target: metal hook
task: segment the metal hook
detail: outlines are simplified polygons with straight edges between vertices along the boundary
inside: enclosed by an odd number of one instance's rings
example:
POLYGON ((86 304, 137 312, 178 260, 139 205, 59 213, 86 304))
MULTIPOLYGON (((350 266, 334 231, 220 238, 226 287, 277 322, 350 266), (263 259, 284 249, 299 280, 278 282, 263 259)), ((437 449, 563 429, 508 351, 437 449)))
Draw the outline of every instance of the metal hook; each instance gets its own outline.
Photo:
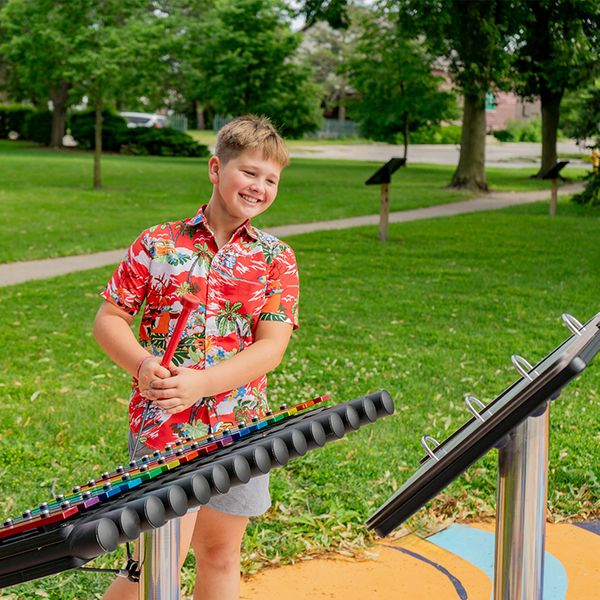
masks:
POLYGON ((465 398, 465 402, 469 411, 474 417, 482 422, 486 421, 482 416, 476 409, 473 405, 476 404, 483 411, 486 407, 480 400, 473 396, 470 395, 465 398))
POLYGON ((424 435, 421 439, 421 443, 429 457, 436 461, 436 463, 440 459, 435 455, 433 450, 429 447, 429 442, 433 442, 437 448, 441 444, 433 437, 428 435, 424 435))
POLYGON ((567 328, 574 334, 580 336, 581 332, 584 328, 582 324, 573 316, 567 313, 562 313, 562 319, 567 328))
POLYGON ((534 377, 531 376, 531 373, 537 377, 539 373, 533 369, 532 365, 524 358, 516 354, 511 356, 511 360, 513 364, 519 373, 524 378, 528 379, 529 381, 533 381, 534 377))

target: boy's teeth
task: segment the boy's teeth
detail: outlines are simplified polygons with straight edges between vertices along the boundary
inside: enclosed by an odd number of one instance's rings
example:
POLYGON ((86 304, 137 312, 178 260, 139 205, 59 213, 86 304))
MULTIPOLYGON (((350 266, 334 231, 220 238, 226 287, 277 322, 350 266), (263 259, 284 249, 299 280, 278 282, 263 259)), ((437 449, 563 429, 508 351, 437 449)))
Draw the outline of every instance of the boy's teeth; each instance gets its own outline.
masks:
POLYGON ((256 203, 258 202, 258 199, 253 198, 243 194, 240 195, 246 200, 251 202, 256 203))

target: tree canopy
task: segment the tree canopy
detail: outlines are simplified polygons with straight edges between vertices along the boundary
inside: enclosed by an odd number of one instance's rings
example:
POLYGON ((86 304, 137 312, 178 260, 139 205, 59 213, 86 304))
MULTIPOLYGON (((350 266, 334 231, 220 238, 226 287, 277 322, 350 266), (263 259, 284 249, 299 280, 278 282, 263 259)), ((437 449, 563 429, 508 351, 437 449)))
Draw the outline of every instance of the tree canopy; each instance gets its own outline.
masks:
POLYGON ((362 129, 367 136, 376 139, 395 142, 398 134, 403 136, 406 156, 410 132, 420 127, 438 124, 442 120, 457 117, 456 101, 453 93, 439 89, 443 79, 432 74, 434 59, 421 40, 408 38, 398 21, 371 16, 363 21, 363 33, 355 47, 355 53, 348 66, 351 82, 358 94, 354 107, 362 129))

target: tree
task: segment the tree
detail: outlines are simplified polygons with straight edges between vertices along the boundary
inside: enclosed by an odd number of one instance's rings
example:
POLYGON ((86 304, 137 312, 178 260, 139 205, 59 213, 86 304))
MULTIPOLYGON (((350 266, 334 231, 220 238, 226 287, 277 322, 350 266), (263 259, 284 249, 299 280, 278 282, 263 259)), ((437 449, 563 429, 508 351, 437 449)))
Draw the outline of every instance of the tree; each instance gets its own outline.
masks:
POLYGON ((72 34, 85 24, 86 16, 84 8, 78 0, 73 0, 69 5, 48 0, 10 0, 0 14, 0 22, 7 41, 0 47, 8 66, 8 87, 18 99, 32 99, 46 106, 49 99, 52 103, 53 112, 51 146, 55 148, 61 147, 65 129, 65 119, 68 106, 73 99, 72 92, 77 79, 73 70, 71 60, 79 51, 79 39, 72 34))
POLYGON ((515 70, 516 90, 525 97, 540 97, 542 112, 542 164, 537 176, 542 175, 557 163, 556 144, 561 102, 566 90, 579 90, 599 69, 598 48, 600 41, 600 6, 596 0, 538 0, 534 2, 522 0, 523 23, 517 36, 515 70))
POLYGON ((412 35, 424 34, 431 52, 446 59, 455 84, 463 96, 463 122, 459 163, 450 183, 454 187, 463 187, 478 190, 487 190, 485 171, 485 96, 493 87, 507 86, 507 75, 511 57, 507 50, 518 25, 518 11, 515 11, 514 0, 490 0, 482 1, 460 0, 390 0, 389 7, 398 13, 399 20, 412 35))
POLYGON ((574 92, 566 95, 561 105, 560 128, 565 135, 578 140, 595 139, 595 145, 600 147, 600 79, 597 79, 589 85, 574 92))
POLYGON ((117 97, 124 99, 137 97, 151 87, 155 72, 159 67, 160 42, 163 30, 160 18, 153 11, 152 0, 129 0, 125 2, 117 0, 105 0, 101 3, 91 0, 78 0, 86 5, 87 22, 77 31, 79 51, 71 60, 71 65, 77 75, 77 89, 81 95, 87 97, 96 114, 93 188, 101 188, 102 112, 117 97))
POLYGON ((356 51, 355 47, 358 31, 351 26, 344 29, 334 29, 327 23, 322 21, 316 23, 304 32, 304 36, 300 49, 300 53, 311 66, 314 80, 323 89, 323 103, 327 111, 338 110, 338 120, 344 120, 346 116, 346 100, 353 91, 349 83, 346 65, 356 51))
POLYGON ((432 74, 434 58, 429 54, 421 41, 407 38, 397 20, 391 20, 381 16, 369 15, 363 25, 363 33, 356 46, 356 52, 349 64, 350 81, 359 95, 355 108, 363 130, 368 137, 394 142, 398 133, 402 134, 404 142, 404 155, 406 159, 410 132, 422 126, 438 124, 441 120, 456 117, 456 100, 452 93, 439 90, 442 79, 432 74))
POLYGON ((198 35, 194 57, 187 57, 196 74, 196 96, 223 115, 238 115, 248 113, 262 114, 271 117, 285 135, 294 137, 317 128, 321 120, 320 107, 321 90, 312 81, 309 67, 298 60, 297 51, 300 41, 300 35, 290 30, 287 9, 277 0, 218 0, 197 29, 198 35))

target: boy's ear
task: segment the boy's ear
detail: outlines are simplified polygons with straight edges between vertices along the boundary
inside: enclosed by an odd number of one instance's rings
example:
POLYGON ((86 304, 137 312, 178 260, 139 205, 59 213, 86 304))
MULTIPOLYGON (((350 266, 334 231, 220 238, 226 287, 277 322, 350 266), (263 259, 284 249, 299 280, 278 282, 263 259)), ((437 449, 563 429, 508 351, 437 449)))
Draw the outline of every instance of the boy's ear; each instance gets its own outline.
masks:
POLYGON ((221 165, 220 161, 218 157, 213 155, 209 160, 208 163, 209 178, 210 182, 214 185, 219 183, 221 165))

